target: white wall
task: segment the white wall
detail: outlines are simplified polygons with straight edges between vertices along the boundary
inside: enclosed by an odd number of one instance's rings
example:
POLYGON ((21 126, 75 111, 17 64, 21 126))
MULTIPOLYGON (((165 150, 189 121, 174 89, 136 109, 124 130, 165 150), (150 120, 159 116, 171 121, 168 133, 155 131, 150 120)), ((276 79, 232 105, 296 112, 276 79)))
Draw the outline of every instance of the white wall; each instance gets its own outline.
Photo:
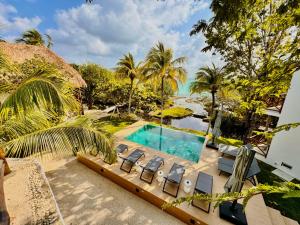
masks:
MULTIPOLYGON (((277 134, 273 139, 270 148, 269 153, 266 160, 269 164, 274 166, 278 168, 296 178, 300 180, 300 127, 296 127, 298 128, 293 128, 288 131, 283 131, 277 134), (292 166, 292 170, 280 165, 282 162, 286 163, 292 166)), ((300 71, 295 73, 289 90, 278 122, 278 126, 284 124, 291 123, 300 122, 300 71)))

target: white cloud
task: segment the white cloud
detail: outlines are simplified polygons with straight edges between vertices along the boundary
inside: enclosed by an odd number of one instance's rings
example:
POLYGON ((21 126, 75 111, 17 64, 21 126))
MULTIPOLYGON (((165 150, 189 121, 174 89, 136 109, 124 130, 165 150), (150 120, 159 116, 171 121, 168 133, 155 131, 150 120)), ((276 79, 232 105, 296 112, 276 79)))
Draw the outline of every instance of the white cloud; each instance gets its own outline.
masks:
MULTIPOLYGON (((158 1, 140 0, 101 0, 88 5, 86 4, 66 10, 57 11, 55 18, 57 24, 57 28, 47 30, 54 40, 54 50, 71 62, 75 62, 79 63, 87 61, 91 61, 102 64, 106 66, 113 67, 118 59, 124 54, 130 51, 140 60, 142 60, 150 48, 158 41, 164 42, 168 47, 172 47, 176 55, 183 54, 187 56, 198 57, 202 54, 200 50, 203 43, 199 38, 190 39, 187 33, 181 33, 179 28, 183 26, 195 14, 208 7, 208 3, 203 1, 179 0, 158 1)), ((198 60, 193 58, 190 62, 195 62, 198 60)), ((191 72, 191 68, 187 69, 191 72)), ((189 62, 188 66, 192 65, 189 62)))
POLYGON ((17 10, 14 6, 7 4, 1 3, 0 1, 0 22, 1 34, 5 39, 10 40, 12 40, 16 37, 14 36, 29 29, 35 28, 39 27, 37 26, 43 21, 37 16, 31 18, 25 17, 21 17, 17 16, 18 11, 17 10))

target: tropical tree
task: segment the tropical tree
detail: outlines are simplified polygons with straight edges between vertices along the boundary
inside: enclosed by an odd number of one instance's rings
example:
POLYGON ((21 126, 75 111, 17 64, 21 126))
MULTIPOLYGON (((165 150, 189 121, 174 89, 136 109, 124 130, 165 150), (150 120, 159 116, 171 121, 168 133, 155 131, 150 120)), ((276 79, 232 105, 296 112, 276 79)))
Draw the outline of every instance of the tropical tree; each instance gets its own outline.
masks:
POLYGON ((173 50, 170 48, 166 48, 161 42, 157 42, 159 43, 154 47, 152 47, 147 56, 146 61, 146 67, 144 72, 147 78, 152 80, 155 85, 160 85, 161 93, 161 126, 162 124, 164 104, 164 94, 165 86, 168 85, 175 91, 179 90, 178 89, 178 83, 184 83, 186 80, 187 73, 184 67, 182 66, 187 59, 184 57, 179 57, 175 59, 174 58, 173 50))
MULTIPOLYGON (((0 92, 8 92, 9 96, 5 98, 0 106, 0 149, 5 152, 7 156, 22 157, 46 153, 55 153, 74 150, 75 146, 78 150, 93 149, 97 152, 102 152, 107 160, 111 162, 115 161, 115 155, 112 149, 112 143, 105 135, 93 129, 88 125, 87 120, 83 118, 75 119, 66 122, 65 117, 69 112, 78 111, 78 104, 73 95, 68 83, 61 78, 60 74, 54 74, 49 70, 40 70, 39 72, 27 78, 20 83, 10 92, 12 87, 2 86, 0 92)), ((0 68, 7 68, 5 57, 4 60, 0 60, 0 68)))
POLYGON ((299 1, 278 0, 266 1, 260 0, 254 2, 250 0, 240 1, 216 1, 211 2, 211 8, 214 15, 209 21, 201 20, 194 26, 191 35, 201 33, 205 36, 207 45, 202 51, 212 51, 221 55, 224 60, 225 67, 231 74, 233 78, 232 81, 238 91, 239 90, 242 97, 239 111, 243 112, 245 124, 244 142, 247 142, 249 136, 257 121, 258 115, 263 113, 267 107, 266 100, 272 97, 284 94, 288 90, 291 78, 295 71, 299 69, 299 39, 300 33, 298 16, 299 14, 299 1))
POLYGON ((128 102, 128 113, 132 112, 131 111, 131 104, 133 92, 134 88, 133 89, 134 81, 140 78, 141 77, 142 67, 142 62, 138 62, 140 63, 136 64, 133 57, 131 53, 127 53, 129 54, 123 56, 119 61, 115 70, 118 76, 119 76, 122 78, 129 78, 130 80, 130 90, 128 102))
POLYGON ((96 64, 83 64, 85 65, 80 65, 78 69, 86 83, 86 86, 83 91, 83 97, 85 102, 87 103, 88 109, 92 109, 94 104, 94 102, 98 100, 97 96, 98 96, 105 93, 102 92, 108 92, 108 90, 111 85, 109 81, 114 76, 113 72, 100 66, 96 64))
POLYGON ((215 64, 212 64, 212 67, 207 67, 209 66, 199 68, 198 73, 197 71, 195 81, 192 82, 190 86, 190 91, 192 94, 195 93, 201 93, 205 91, 209 91, 211 94, 212 98, 211 115, 213 115, 216 99, 216 95, 224 80, 225 75, 222 69, 216 67, 215 64))
MULTIPOLYGON (((21 38, 16 39, 16 43, 23 43, 31 45, 36 45, 38 46, 45 45, 46 41, 44 40, 42 35, 35 29, 31 29, 31 30, 26 31, 22 34, 21 38)), ((46 40, 47 38, 47 42, 46 46, 49 48, 51 48, 53 46, 53 42, 51 37, 49 34, 45 34, 46 40)))

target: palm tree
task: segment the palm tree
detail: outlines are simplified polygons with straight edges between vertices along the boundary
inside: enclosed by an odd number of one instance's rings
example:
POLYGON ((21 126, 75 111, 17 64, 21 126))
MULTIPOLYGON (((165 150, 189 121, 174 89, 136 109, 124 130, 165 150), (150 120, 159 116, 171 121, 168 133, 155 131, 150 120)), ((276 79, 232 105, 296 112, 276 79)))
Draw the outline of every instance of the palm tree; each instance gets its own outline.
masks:
POLYGON ((146 77, 154 81, 154 84, 159 84, 161 89, 161 126, 162 124, 163 113, 164 103, 164 95, 165 83, 169 85, 174 91, 178 91, 178 83, 184 83, 186 80, 187 72, 182 66, 186 59, 185 57, 181 57, 174 59, 173 50, 170 48, 165 48, 162 42, 158 42, 158 44, 150 50, 147 56, 146 66, 145 71, 146 77))
POLYGON ((120 59, 115 70, 116 70, 117 75, 118 75, 123 78, 129 78, 130 80, 130 90, 128 104, 128 113, 132 112, 131 111, 131 104, 133 91, 133 87, 134 81, 140 77, 141 75, 142 66, 140 65, 142 64, 141 62, 136 65, 133 57, 131 53, 126 54, 128 55, 124 55, 124 57, 120 59))
MULTIPOLYGON (((71 110, 79 111, 78 103, 72 95, 72 91, 66 89, 66 84, 55 74, 51 74, 46 70, 40 70, 38 74, 34 74, 20 83, 0 105, 0 152, 4 150, 7 156, 24 157, 31 155, 47 153, 54 153, 71 150, 76 147, 78 150, 95 149, 97 153, 101 152, 109 162, 113 162, 116 158, 115 153, 112 149, 112 143, 105 135, 91 128, 85 119, 79 118, 65 123, 62 119, 64 115, 71 110)), ((0 61, 0 68, 4 68, 7 66, 0 61)), ((8 90, 2 87, 0 92, 5 92, 8 90)), ((6 60, 1 61, 6 63, 6 60)))
POLYGON ((221 69, 217 68, 213 63, 211 67, 207 67, 209 66, 199 68, 198 73, 197 71, 195 81, 192 82, 190 86, 190 90, 191 94, 204 92, 208 90, 211 94, 212 98, 211 115, 213 115, 214 110, 215 106, 215 97, 218 90, 224 78, 224 74, 221 69))
POLYGON ((49 34, 45 34, 45 36, 47 40, 47 48, 49 48, 49 49, 53 46, 53 42, 52 38, 49 34))
MULTIPOLYGON (((35 29, 31 29, 31 30, 26 31, 23 33, 21 38, 16 39, 16 43, 23 43, 31 45, 35 45, 40 46, 45 45, 45 40, 44 40, 42 35, 35 29)), ((51 37, 49 34, 45 34, 47 41, 47 47, 50 48, 53 46, 53 42, 51 37)))
MULTIPOLYGON (((213 63, 211 67, 207 67, 209 66, 199 68, 198 73, 197 71, 195 81, 192 82, 190 86, 190 90, 191 94, 195 93, 199 93, 207 91, 210 91, 212 96, 212 103, 210 115, 213 116, 215 105, 215 96, 224 78, 224 74, 221 69, 217 68, 213 63)), ((209 131, 210 124, 210 122, 207 130, 206 133, 207 135, 209 131)))

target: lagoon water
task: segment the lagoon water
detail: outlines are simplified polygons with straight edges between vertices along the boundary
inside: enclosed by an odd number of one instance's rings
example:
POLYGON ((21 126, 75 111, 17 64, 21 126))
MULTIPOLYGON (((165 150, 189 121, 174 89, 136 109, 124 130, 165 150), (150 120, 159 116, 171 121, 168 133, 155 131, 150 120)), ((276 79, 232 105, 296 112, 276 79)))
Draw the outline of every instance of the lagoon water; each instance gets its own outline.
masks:
MULTIPOLYGON (((199 95, 193 95, 191 96, 189 91, 189 87, 192 81, 193 80, 189 80, 185 85, 181 85, 179 88, 178 97, 180 98, 175 99, 174 102, 175 106, 179 106, 193 110, 194 114, 195 115, 199 116, 204 117, 208 115, 207 111, 204 109, 203 105, 199 103, 195 103, 191 101, 187 102, 187 100, 191 100, 194 98, 199 97, 199 95)), ((171 122, 171 126, 178 128, 193 129, 193 130, 202 131, 206 131, 208 127, 208 123, 203 121, 201 118, 197 118, 193 116, 189 116, 181 119, 172 119, 171 122)))

